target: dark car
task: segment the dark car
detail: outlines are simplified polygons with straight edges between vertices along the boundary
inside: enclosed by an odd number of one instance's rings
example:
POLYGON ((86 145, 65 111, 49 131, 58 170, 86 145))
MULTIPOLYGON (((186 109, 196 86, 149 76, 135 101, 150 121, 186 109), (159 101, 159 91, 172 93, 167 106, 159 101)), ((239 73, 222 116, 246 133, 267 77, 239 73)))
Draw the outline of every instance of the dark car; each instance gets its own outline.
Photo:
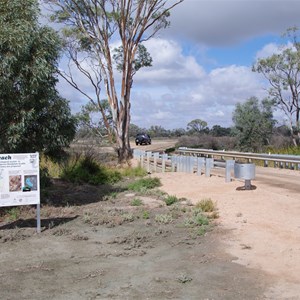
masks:
POLYGON ((149 135, 144 133, 140 133, 136 135, 135 141, 136 145, 149 144, 150 146, 151 142, 151 139, 149 135))

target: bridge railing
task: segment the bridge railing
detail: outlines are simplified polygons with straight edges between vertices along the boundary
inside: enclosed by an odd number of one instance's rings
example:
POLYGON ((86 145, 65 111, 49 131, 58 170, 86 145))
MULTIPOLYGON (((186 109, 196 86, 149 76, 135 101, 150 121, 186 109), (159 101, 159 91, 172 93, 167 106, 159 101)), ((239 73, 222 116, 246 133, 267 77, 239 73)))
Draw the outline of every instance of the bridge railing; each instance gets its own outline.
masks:
POLYGON ((178 154, 183 155, 188 155, 200 157, 206 157, 218 159, 223 160, 228 159, 232 159, 236 161, 240 159, 246 160, 249 164, 250 163, 256 160, 257 161, 262 161, 264 166, 268 167, 270 162, 272 162, 274 167, 287 168, 295 170, 300 170, 300 155, 286 155, 258 153, 239 152, 233 151, 226 151, 203 149, 199 149, 180 147, 177 151, 178 154))
POLYGON ((218 161, 211 158, 201 157, 190 155, 171 155, 156 152, 144 151, 138 149, 134 149, 133 154, 135 159, 139 161, 142 167, 146 169, 148 173, 157 172, 176 172, 197 173, 200 177, 200 175, 205 174, 206 177, 210 177, 212 169, 216 167, 223 168, 225 171, 225 181, 230 183, 235 161, 231 160, 227 160, 223 162, 218 161))

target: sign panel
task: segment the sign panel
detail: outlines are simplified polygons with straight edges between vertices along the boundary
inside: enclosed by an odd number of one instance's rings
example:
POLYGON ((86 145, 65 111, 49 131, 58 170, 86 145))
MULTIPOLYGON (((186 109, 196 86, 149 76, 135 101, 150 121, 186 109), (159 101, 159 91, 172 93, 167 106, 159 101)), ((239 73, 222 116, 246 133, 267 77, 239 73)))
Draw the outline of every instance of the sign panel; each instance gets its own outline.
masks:
POLYGON ((40 204, 40 193, 39 170, 39 153, 23 153, 21 154, 0 154, 0 206, 14 206, 23 205, 40 204))

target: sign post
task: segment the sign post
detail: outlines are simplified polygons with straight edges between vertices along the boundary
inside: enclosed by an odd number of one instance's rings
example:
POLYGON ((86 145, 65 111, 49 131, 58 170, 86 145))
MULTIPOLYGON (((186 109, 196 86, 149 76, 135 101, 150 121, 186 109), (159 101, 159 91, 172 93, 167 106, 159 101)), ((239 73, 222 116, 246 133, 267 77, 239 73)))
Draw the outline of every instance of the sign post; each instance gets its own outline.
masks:
POLYGON ((41 232, 40 209, 40 187, 39 164, 39 153, 20 153, 16 154, 0 154, 0 207, 7 206, 33 205, 37 205, 37 232, 41 232))

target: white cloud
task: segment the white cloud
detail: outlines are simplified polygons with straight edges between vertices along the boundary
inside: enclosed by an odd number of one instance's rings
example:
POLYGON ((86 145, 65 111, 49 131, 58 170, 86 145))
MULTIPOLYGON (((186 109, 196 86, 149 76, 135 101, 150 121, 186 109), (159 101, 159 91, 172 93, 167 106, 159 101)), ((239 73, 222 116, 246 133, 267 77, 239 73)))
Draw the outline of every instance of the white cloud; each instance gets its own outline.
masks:
MULTIPOLYGON (((166 128, 186 127, 186 124, 193 119, 199 118, 207 121, 210 126, 217 124, 227 126, 231 126, 231 115, 236 103, 245 101, 252 96, 256 96, 261 98, 266 96, 265 92, 261 87, 260 78, 258 74, 252 72, 249 67, 231 65, 227 67, 215 69, 209 73, 203 74, 191 82, 188 76, 180 81, 176 80, 177 86, 176 90, 159 85, 154 89, 152 85, 146 88, 144 83, 143 92, 136 92, 140 90, 138 87, 133 95, 133 108, 132 121, 140 126, 160 125, 166 128)), ((170 81, 175 80, 171 76, 170 81)), ((156 72, 154 67, 152 72, 156 72)))
POLYGON ((138 85, 150 84, 154 86, 158 84, 160 85, 164 84, 175 87, 183 80, 188 80, 193 81, 198 80, 204 76, 205 76, 205 72, 202 66, 197 63, 195 57, 183 55, 181 46, 175 41, 163 39, 152 39, 145 44, 153 60, 153 66, 150 68, 146 68, 142 69, 136 74, 135 81, 138 85))
POLYGON ((199 0, 186 0, 177 6, 171 13, 171 27, 165 34, 192 40, 192 41, 210 46, 219 46, 230 45, 259 35, 272 34, 280 35, 288 28, 299 24, 300 1, 296 0, 199 0))
POLYGON ((266 58, 274 54, 276 54, 280 52, 278 45, 279 44, 271 43, 266 45, 263 48, 257 52, 256 55, 255 59, 261 59, 266 58))

